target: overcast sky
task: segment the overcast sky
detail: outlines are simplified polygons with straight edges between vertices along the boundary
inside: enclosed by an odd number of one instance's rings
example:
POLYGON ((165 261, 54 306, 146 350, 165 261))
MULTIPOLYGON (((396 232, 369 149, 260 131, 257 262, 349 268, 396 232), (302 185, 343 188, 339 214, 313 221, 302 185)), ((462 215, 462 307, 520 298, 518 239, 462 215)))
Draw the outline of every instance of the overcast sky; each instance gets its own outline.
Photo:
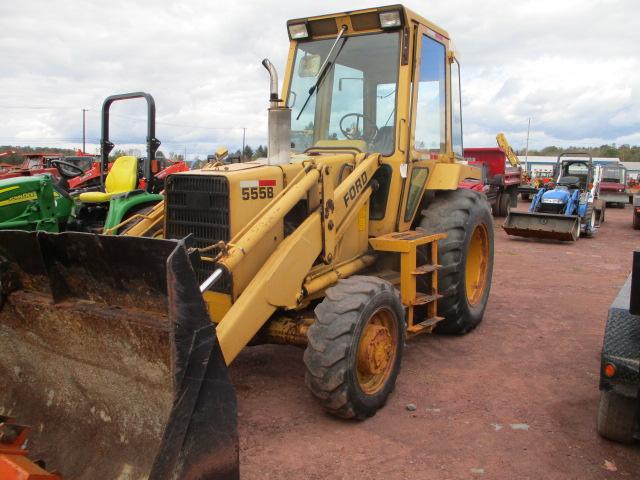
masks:
MULTIPOLYGON (((265 143, 268 100, 268 75, 259 62, 268 56, 282 73, 288 48, 285 20, 379 5, 379 1, 246 0, 242 2, 194 1, 68 1, 4 0, 0 12, 0 144, 80 147, 82 135, 82 108, 87 108, 88 151, 95 152, 99 136, 99 110, 103 99, 109 94, 143 90, 155 96, 157 107, 157 134, 166 153, 187 151, 189 157, 206 155, 222 144, 237 149, 242 141, 242 126, 247 128, 247 144, 265 143)), ((434 0, 404 2, 408 6, 449 31, 461 54, 464 134, 465 146, 494 146, 496 132, 504 131, 515 148, 524 148, 528 117, 532 119, 530 147, 561 145, 640 144, 640 5, 637 0, 434 0)), ((123 145, 145 140, 144 105, 136 101, 113 106, 112 140, 123 145)))

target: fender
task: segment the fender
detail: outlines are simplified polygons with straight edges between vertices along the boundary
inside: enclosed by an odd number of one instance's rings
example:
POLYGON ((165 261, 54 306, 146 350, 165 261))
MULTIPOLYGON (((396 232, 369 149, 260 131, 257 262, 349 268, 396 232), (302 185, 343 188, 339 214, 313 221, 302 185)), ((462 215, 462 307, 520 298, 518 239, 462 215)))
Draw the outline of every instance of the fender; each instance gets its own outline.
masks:
POLYGON ((425 190, 457 190, 461 182, 471 179, 482 181, 482 170, 478 167, 457 163, 437 163, 432 170, 426 183, 425 190))
POLYGON ((640 372, 638 368, 640 345, 640 317, 630 313, 630 304, 632 275, 630 275, 609 309, 602 350, 601 361, 600 390, 613 390, 620 395, 637 399, 640 383, 640 372), (603 374, 606 364, 613 364, 616 369, 616 374, 612 379, 603 374))
POLYGON ((133 209, 144 204, 152 205, 163 200, 165 196, 158 194, 152 194, 144 192, 138 193, 140 194, 115 197, 110 200, 109 209, 105 223, 104 229, 112 228, 122 222, 125 216, 133 209))

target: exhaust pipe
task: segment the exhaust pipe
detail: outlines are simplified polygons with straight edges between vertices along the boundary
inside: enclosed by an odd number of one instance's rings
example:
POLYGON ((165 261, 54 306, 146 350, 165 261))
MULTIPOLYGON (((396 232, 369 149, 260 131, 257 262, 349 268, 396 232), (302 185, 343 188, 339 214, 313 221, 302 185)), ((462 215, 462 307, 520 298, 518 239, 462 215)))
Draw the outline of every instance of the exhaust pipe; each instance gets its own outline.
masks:
POLYGON ((270 104, 271 108, 277 108, 279 100, 278 95, 278 77, 277 72, 273 64, 266 58, 262 61, 262 65, 268 70, 270 77, 270 104))
POLYGON ((277 71, 271 62, 265 58, 262 63, 269 73, 270 77, 270 107, 268 111, 268 165, 286 164, 290 162, 291 134, 291 109, 286 107, 279 106, 278 83, 277 71))

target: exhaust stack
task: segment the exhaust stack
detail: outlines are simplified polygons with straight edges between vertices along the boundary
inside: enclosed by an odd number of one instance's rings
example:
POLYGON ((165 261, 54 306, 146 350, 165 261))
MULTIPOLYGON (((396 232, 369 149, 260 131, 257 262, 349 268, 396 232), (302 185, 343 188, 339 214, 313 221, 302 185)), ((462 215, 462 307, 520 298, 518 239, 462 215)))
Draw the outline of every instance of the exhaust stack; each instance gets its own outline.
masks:
POLYGON ((286 107, 279 106, 278 83, 277 71, 271 62, 266 58, 262 61, 262 65, 268 70, 270 77, 270 107, 268 111, 268 165, 285 164, 290 163, 291 129, 291 109, 286 107))

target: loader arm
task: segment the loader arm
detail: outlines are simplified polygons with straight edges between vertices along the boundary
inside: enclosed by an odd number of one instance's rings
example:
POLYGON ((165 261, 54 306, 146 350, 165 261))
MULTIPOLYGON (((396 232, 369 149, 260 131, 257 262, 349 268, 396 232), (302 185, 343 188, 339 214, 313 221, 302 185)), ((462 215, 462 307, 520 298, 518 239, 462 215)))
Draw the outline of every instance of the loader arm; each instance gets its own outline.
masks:
POLYGON ((497 133, 496 140, 498 145, 504 152, 511 166, 516 167, 521 167, 520 162, 517 156, 508 142, 504 133, 497 133))
MULTIPOLYGON (((268 259, 256 272, 252 280, 221 320, 217 327, 218 340, 226 363, 230 364, 279 307, 292 308, 303 298, 302 285, 313 264, 328 246, 329 235, 323 235, 323 228, 335 233, 335 242, 339 241, 344 231, 343 223, 355 220, 358 211, 371 194, 371 184, 362 179, 371 179, 379 166, 379 155, 365 157, 344 181, 337 186, 330 197, 326 198, 323 191, 322 206, 310 215, 292 234, 285 238, 268 259), (281 286, 274 290, 273 285, 281 286)), ((306 195, 324 173, 324 166, 319 162, 315 167, 307 170, 307 174, 288 191, 274 200, 265 210, 265 214, 230 246, 229 252, 218 261, 218 265, 232 274, 235 269, 243 267, 243 260, 299 199, 306 195)))

